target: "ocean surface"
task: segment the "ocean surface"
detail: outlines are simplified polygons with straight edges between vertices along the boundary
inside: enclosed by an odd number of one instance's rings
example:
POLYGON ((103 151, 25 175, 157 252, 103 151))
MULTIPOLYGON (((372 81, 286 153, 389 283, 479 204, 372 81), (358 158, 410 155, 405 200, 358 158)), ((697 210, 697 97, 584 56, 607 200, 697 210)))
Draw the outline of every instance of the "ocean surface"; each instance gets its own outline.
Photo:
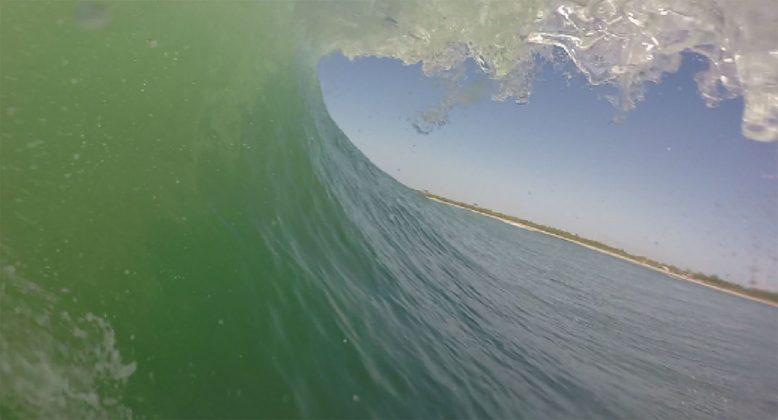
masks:
MULTIPOLYGON (((411 36, 387 36, 436 13, 434 7, 445 8, 451 26, 465 25, 474 12, 468 2, 409 3, 173 2, 4 2, 0 9, 0 418, 293 418, 777 418, 778 407, 778 309, 682 281, 576 245, 429 200, 378 170, 347 139, 326 112, 314 69, 319 56, 337 48, 348 54, 384 54, 411 59, 446 43, 420 25, 411 36)), ((453 31, 445 36, 472 36, 469 52, 489 38, 474 29, 500 27, 509 17, 531 23, 557 5, 519 2, 485 8, 472 31, 453 31)), ((751 79, 742 85, 757 103, 762 94, 751 79)), ((458 57, 436 55, 429 69, 458 57)), ((759 61, 758 44, 751 43, 751 60, 759 61)), ((499 70, 499 56, 482 55, 499 70)), ((746 112, 744 131, 757 124, 746 112)), ((539 24, 552 36, 554 22, 539 24)), ((666 19, 655 27, 670 31, 666 19)))

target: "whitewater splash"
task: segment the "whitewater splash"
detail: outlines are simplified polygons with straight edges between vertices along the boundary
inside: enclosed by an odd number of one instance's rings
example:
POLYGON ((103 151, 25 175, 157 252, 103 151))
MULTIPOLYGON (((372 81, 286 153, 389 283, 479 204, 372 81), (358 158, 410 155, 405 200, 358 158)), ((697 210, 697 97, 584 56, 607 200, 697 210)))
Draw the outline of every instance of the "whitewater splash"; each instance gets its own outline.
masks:
MULTIPOLYGON (((348 57, 369 55, 397 58, 408 64, 421 62, 426 74, 450 73, 469 59, 474 60, 487 75, 500 85, 492 99, 526 102, 531 92, 536 56, 550 57, 549 47, 560 47, 593 85, 610 84, 620 91, 611 101, 621 110, 631 110, 643 98, 646 82, 660 82, 661 75, 678 70, 683 52, 690 51, 708 58, 709 68, 695 77, 700 93, 710 107, 722 100, 742 95, 745 105, 741 130, 746 137, 761 141, 778 140, 778 10, 770 0, 739 1, 735 0, 636 1, 631 0, 561 1, 496 1, 456 2, 440 0, 419 2, 389 1, 300 4, 299 9, 304 16, 307 30, 315 39, 324 40, 323 50, 340 50, 348 57)), ((444 113, 433 113, 430 124, 434 125, 446 119, 444 113)))
MULTIPOLYGON (((9 410, 4 414, 20 418, 131 418, 133 412, 122 403, 125 382, 136 369, 136 363, 124 363, 117 347, 114 331, 105 319, 91 313, 80 315, 71 314, 59 296, 16 274, 15 266, 7 265, 0 269, 3 280, 0 286, 0 375, 4 382, 0 388, 0 409, 9 410)), ((59 292, 67 297, 69 290, 65 289, 59 292)))

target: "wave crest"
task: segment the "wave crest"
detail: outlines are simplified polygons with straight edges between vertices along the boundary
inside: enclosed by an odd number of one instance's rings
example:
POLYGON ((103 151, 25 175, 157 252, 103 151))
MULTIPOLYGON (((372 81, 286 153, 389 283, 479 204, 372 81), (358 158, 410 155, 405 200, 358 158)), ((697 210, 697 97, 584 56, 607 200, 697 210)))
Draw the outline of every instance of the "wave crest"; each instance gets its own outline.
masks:
POLYGON ((766 0, 737 1, 733 0, 638 1, 630 0, 560 1, 499 1, 455 2, 440 0, 414 3, 382 1, 318 5, 307 4, 300 8, 308 28, 322 42, 324 51, 340 50, 348 57, 371 55, 397 58, 408 64, 421 63, 426 74, 444 74, 472 59, 500 86, 492 99, 525 102, 531 92, 535 58, 539 55, 547 56, 550 46, 562 48, 591 84, 612 84, 620 90, 613 102, 621 110, 631 110, 643 97, 646 82, 658 82, 664 73, 678 70, 684 50, 706 56, 710 67, 695 77, 700 93, 710 107, 725 99, 742 95, 745 105, 742 124, 743 136, 760 141, 778 141, 778 10, 766 0))

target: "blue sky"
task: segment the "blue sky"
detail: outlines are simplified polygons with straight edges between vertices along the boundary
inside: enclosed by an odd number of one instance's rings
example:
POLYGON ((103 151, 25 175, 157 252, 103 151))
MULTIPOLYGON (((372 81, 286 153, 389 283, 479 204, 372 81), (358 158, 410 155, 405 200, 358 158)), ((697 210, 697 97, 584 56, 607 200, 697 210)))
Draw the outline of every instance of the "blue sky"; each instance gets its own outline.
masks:
MULTIPOLYGON (((679 71, 648 87, 646 98, 617 125, 612 122, 617 113, 605 97, 612 89, 592 86, 567 63, 541 67, 529 104, 523 105, 486 99, 452 108, 447 124, 423 136, 412 126, 423 112, 434 108, 448 92, 444 81, 424 76, 419 65, 407 66, 393 59, 363 58, 351 61, 336 53, 323 59, 318 68, 325 100, 333 118, 359 149, 380 168, 406 185, 563 229, 672 264, 719 275, 736 282, 778 291, 778 145, 747 141, 740 133, 742 99, 727 100, 715 108, 707 108, 698 94, 692 76, 708 64, 697 56, 687 55, 679 71)), ((485 80, 474 65, 469 65, 466 73, 469 81, 485 80)))

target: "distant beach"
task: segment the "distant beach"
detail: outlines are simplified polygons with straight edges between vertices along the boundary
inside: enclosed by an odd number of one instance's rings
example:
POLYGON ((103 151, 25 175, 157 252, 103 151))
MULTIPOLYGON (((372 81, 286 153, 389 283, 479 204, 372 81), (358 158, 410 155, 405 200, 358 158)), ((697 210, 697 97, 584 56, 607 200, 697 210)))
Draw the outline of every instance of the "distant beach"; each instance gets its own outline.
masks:
POLYGON ((663 268, 643 262, 625 255, 621 255, 599 247, 594 246, 573 238, 564 236, 536 227, 487 212, 487 209, 483 209, 479 207, 462 203, 426 192, 421 192, 429 199, 444 204, 470 211, 485 216, 495 219, 516 227, 530 231, 537 232, 573 243, 604 254, 630 262, 635 264, 667 275, 673 278, 690 282, 736 296, 776 307, 778 307, 778 301, 751 295, 712 284, 681 274, 672 272, 667 268, 663 268))

